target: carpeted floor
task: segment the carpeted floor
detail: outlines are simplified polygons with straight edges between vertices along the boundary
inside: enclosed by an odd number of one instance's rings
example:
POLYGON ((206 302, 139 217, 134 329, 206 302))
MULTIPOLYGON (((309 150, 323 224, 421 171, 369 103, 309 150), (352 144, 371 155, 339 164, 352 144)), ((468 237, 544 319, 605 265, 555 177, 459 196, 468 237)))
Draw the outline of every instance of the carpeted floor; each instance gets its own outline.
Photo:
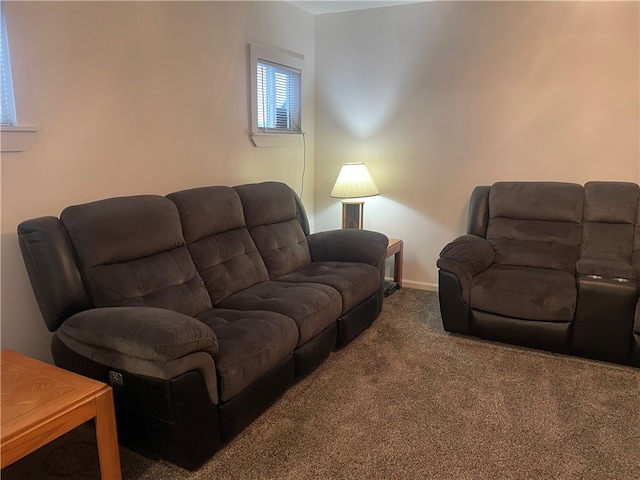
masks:
MULTIPOLYGON (((640 370, 626 367, 510 346, 445 333, 442 329, 436 293, 403 288, 384 300, 383 313, 373 326, 340 352, 334 352, 320 368, 286 392, 280 400, 199 470, 193 473, 120 448, 124 480, 285 479, 626 479, 640 478, 640 370)), ((93 431, 85 425, 2 471, 2 480, 94 479, 100 477, 93 431)))

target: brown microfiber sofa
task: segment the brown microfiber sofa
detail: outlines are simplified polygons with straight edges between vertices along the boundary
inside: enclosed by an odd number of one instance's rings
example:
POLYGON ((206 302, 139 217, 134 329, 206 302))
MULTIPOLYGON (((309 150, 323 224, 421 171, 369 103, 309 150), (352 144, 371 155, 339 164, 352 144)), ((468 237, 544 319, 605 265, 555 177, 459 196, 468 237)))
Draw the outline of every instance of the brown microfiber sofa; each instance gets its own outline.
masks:
POLYGON ((640 367, 640 305, 638 301, 638 282, 640 278, 640 188, 633 182, 593 182, 583 185, 558 182, 499 182, 491 186, 476 187, 471 195, 467 233, 444 247, 437 262, 439 270, 439 298, 445 330, 510 343, 640 367))
POLYGON ((283 183, 267 182, 233 187, 217 186, 189 189, 164 196, 148 195, 113 198, 65 208, 59 218, 45 217, 25 221, 18 226, 19 241, 27 270, 47 327, 54 332, 51 348, 56 365, 113 385, 120 441, 190 469, 196 469, 261 413, 295 381, 315 369, 334 349, 344 346, 371 324, 381 311, 387 237, 374 231, 340 230, 311 234, 303 207, 294 191, 283 183))

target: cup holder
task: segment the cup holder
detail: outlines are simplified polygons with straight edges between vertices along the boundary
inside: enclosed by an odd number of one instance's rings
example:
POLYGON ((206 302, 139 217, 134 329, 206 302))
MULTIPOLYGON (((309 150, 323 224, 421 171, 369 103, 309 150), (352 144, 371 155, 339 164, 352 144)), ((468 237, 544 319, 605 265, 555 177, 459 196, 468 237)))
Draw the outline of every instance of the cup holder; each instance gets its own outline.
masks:
POLYGON ((610 281, 618 283, 628 283, 633 281, 631 280, 626 278, 620 277, 604 277, 600 275, 592 274, 588 274, 584 275, 584 279, 585 278, 593 280, 601 280, 610 281))

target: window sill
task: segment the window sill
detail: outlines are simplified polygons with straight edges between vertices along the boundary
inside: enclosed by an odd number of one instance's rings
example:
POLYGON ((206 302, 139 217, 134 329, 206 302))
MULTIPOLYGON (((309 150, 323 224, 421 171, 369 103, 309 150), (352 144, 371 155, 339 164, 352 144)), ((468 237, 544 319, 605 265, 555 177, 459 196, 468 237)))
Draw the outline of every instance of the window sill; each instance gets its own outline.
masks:
POLYGON ((277 133, 273 134, 265 133, 255 133, 250 135, 253 142, 256 147, 294 147, 300 145, 300 138, 301 134, 289 134, 277 133))
POLYGON ((36 127, 20 126, 0 126, 0 137, 1 153, 17 153, 26 151, 36 140, 38 131, 36 127))

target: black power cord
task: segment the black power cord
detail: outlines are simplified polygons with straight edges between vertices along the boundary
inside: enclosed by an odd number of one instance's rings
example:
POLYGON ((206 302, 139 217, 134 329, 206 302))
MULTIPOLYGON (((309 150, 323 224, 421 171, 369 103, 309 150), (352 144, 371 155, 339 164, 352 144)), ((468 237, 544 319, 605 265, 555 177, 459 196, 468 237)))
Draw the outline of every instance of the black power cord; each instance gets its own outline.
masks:
POLYGON ((306 169, 306 154, 307 150, 306 141, 306 132, 304 132, 300 126, 299 126, 293 121, 293 125, 302 136, 303 140, 303 165, 301 181, 300 199, 302 202, 302 198, 304 190, 304 180, 306 169))

